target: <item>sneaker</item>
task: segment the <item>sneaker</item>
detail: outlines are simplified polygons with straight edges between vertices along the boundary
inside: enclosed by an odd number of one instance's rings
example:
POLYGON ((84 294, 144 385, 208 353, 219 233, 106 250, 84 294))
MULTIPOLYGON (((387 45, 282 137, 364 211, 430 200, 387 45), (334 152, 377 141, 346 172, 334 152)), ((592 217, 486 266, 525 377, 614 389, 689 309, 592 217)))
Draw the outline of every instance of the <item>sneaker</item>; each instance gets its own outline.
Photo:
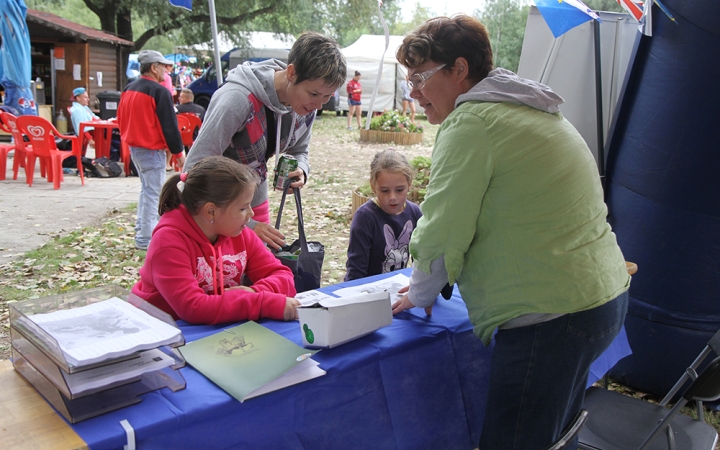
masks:
POLYGON ((348 126, 347 129, 348 130, 350 131, 354 129, 350 126, 348 126))
POLYGON ((136 242, 135 247, 136 249, 141 250, 147 251, 149 243, 144 246, 141 245, 137 243, 136 242))

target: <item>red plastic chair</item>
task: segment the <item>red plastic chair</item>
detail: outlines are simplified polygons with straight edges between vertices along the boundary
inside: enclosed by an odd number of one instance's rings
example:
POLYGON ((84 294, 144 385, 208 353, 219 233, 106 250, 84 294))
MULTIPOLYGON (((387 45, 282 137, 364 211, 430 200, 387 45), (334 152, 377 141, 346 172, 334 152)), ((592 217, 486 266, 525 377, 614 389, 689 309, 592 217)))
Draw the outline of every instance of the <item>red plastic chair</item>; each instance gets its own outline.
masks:
POLYGON ((182 139, 183 145, 188 146, 192 145, 193 141, 193 129, 191 126, 190 119, 186 116, 182 114, 178 114, 177 119, 178 121, 178 125, 182 139))
POLYGON ((22 116, 17 118, 17 124, 22 132, 28 136, 33 147, 33 154, 28 154, 26 166, 30 186, 32 186, 32 178, 31 174, 34 170, 36 157, 44 160, 47 167, 47 180, 54 183, 54 189, 60 189, 60 183, 64 180, 62 166, 62 161, 71 156, 76 156, 77 166, 81 179, 82 186, 84 183, 84 177, 81 150, 77 136, 62 135, 51 123, 42 117, 34 116, 22 116), (72 144, 72 151, 59 151, 56 146, 55 137, 70 140, 72 144))
MULTIPOLYGON (((177 118, 178 122, 178 127, 181 135, 182 141, 184 146, 190 146, 194 143, 193 133, 194 129, 191 125, 191 121, 186 114, 178 114, 177 118)), ((171 162, 173 167, 176 172, 180 171, 181 169, 178 163, 180 154, 175 154, 177 155, 172 155, 171 162)))
POLYGON ((201 120, 196 114, 190 113, 180 113, 177 117, 184 117, 189 121, 190 133, 183 135, 181 129, 181 133, 183 141, 183 145, 189 148, 194 143, 194 139, 197 135, 202 124, 201 120))
MULTIPOLYGON (((31 184, 33 176, 33 172, 28 172, 26 162, 28 155, 33 153, 32 146, 24 141, 23 135, 17 123, 17 119, 14 115, 4 111, 0 111, 0 128, 12 135, 14 143, 9 146, 3 146, 0 163, 1 175, 3 181, 5 179, 7 156, 10 151, 14 151, 13 168, 13 180, 17 180, 19 168, 22 167, 26 170, 26 181, 31 184)), ((44 175, 44 165, 41 165, 41 171, 44 175)))
POLYGON ((125 176, 131 176, 131 171, 130 167, 131 159, 131 155, 129 147, 125 142, 121 140, 121 159, 124 164, 125 176))
MULTIPOLYGON (((0 180, 6 180, 7 161, 7 157, 9 153, 15 151, 16 147, 15 142, 10 144, 0 144, 0 180)), ((11 128, 3 122, 0 116, 0 130, 1 130, 9 134, 13 134, 11 128)), ((13 161, 19 163, 17 156, 13 161)), ((17 170, 15 170, 14 177, 17 178, 17 170)), ((24 166, 24 161, 22 165, 24 166)))

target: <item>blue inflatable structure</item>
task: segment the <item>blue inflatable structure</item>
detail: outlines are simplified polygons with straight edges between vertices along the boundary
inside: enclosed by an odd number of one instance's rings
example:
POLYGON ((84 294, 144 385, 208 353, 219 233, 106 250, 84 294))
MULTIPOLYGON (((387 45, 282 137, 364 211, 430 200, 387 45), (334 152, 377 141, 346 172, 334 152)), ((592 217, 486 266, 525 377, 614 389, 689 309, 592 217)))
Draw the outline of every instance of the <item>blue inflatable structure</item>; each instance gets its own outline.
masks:
POLYGON ((626 327, 633 354, 619 363, 611 372, 611 376, 626 385, 661 396, 668 391, 720 326, 720 87, 720 1, 663 0, 678 22, 673 24, 656 6, 653 10, 653 36, 641 38, 609 147, 606 188, 610 220, 626 259, 638 263, 639 270, 632 280, 626 327))

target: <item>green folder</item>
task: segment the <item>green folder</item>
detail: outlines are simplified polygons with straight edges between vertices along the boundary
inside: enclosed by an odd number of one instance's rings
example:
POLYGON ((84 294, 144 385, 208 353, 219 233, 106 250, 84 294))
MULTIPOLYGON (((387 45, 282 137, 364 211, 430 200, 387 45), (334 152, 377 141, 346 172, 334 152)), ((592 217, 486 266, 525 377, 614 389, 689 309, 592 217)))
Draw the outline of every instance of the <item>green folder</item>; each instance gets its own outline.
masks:
POLYGON ((306 349, 251 320, 238 326, 227 329, 185 345, 181 350, 187 362, 213 382, 241 402, 250 398, 323 375, 326 372, 319 368, 316 362, 310 358, 316 351, 306 349))

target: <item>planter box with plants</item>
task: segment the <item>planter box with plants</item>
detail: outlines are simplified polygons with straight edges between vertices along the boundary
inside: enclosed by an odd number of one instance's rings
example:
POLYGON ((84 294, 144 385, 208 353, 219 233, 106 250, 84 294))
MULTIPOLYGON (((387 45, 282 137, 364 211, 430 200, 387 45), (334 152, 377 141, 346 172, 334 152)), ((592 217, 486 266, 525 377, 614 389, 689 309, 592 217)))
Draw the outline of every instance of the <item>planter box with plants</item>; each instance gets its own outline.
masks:
POLYGON ((398 145, 411 145, 421 143, 423 138, 423 127, 413 124, 408 117, 401 115, 397 110, 386 111, 370 120, 370 130, 360 129, 360 141, 387 143, 393 142, 398 145))
MULTIPOLYGON (((425 199, 426 189, 429 182, 431 163, 431 158, 423 156, 418 156, 409 161, 414 171, 414 178, 407 197, 411 201, 419 205, 425 199)), ((372 198, 372 188, 368 182, 353 190, 352 195, 351 217, 355 211, 366 202, 372 198)))

